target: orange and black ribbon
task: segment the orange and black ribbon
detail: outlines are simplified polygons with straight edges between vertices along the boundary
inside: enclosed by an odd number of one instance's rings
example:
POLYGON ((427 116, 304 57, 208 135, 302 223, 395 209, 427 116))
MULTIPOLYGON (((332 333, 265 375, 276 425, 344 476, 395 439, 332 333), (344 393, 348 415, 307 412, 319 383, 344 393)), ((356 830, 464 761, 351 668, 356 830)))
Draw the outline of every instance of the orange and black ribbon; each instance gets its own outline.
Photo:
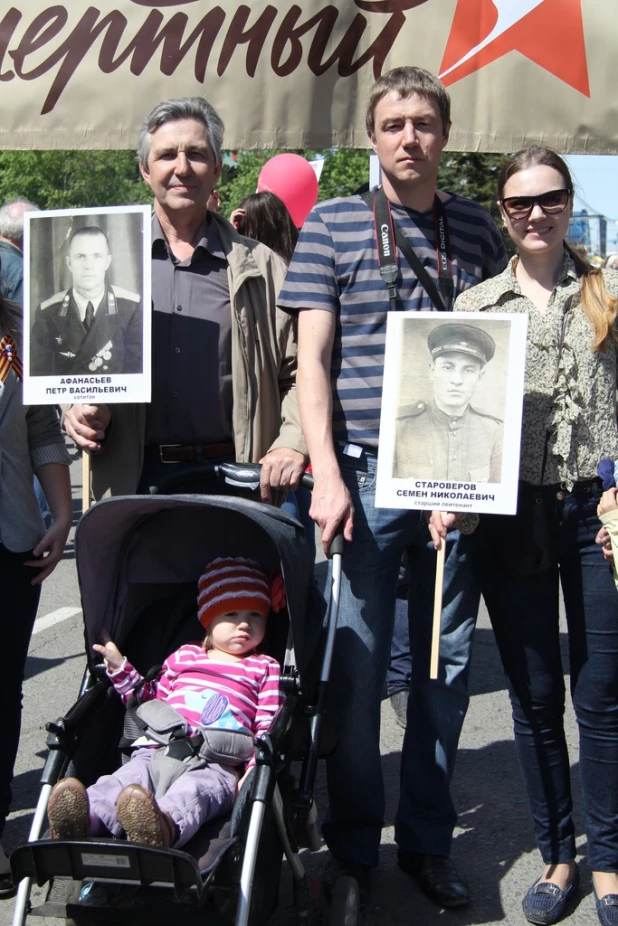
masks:
POLYGON ((18 356, 15 342, 11 336, 4 336, 0 342, 0 382, 5 383, 11 369, 12 369, 19 380, 23 380, 23 368, 22 363, 18 356))

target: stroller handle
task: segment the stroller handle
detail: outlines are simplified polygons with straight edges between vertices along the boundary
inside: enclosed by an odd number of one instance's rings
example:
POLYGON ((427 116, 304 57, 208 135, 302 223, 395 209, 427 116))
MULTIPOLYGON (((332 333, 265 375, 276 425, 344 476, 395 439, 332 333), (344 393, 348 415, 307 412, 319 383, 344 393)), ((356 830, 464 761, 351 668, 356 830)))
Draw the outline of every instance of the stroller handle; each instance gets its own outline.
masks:
MULTIPOLYGON (((229 478, 236 482, 246 484, 253 487, 260 480, 261 464, 256 464, 223 463, 221 464, 213 464, 220 478, 229 478)), ((304 472, 299 485, 305 488, 313 489, 314 481, 310 472, 304 472)))
MULTIPOLYGON (((244 485, 255 489, 259 484, 259 480, 261 468, 260 464, 223 463, 223 464, 212 464, 220 478, 226 478, 235 484, 244 485)), ((340 523, 328 550, 328 558, 332 559, 333 555, 342 555, 344 550, 343 524, 340 523)), ((304 472, 299 485, 312 491, 315 482, 311 473, 304 472)))
MULTIPOLYGON (((248 463, 224 462, 220 463, 212 462, 204 462, 193 467, 191 471, 191 480, 197 483, 201 481, 222 481, 252 491, 259 489, 261 465, 248 463)), ((177 483, 177 475, 171 470, 169 475, 160 481, 158 485, 150 487, 150 494, 172 494, 177 483)), ((309 489, 313 488, 313 478, 310 473, 304 473, 301 479, 300 485, 309 489)), ((188 475, 184 473, 182 479, 188 475)))

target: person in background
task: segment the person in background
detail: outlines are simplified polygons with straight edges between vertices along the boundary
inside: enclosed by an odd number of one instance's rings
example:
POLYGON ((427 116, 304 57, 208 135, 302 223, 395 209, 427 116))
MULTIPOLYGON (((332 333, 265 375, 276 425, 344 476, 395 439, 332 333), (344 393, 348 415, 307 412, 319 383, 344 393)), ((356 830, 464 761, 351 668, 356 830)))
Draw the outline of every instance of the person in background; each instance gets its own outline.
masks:
POLYGON ((260 241, 276 253, 289 265, 298 239, 298 231, 294 225, 290 213, 281 199, 271 192, 265 191, 247 196, 230 216, 230 220, 240 234, 260 241))
MULTIPOLYGON (((271 192, 266 191, 247 196, 236 210, 231 213, 230 220, 239 233, 260 242, 268 247, 288 265, 292 257, 298 237, 298 233, 287 208, 281 199, 271 192)), ((309 515, 311 491, 301 486, 294 491, 289 492, 281 507, 303 523, 308 544, 314 561, 316 552, 314 523, 309 515)))
MULTIPOLYGON (((24 406, 22 399, 21 308, 0 296, 0 442, 2 461, 0 472, 0 568, 2 644, 0 651, 0 716, 2 720, 2 747, 0 751, 0 837, 3 831, 11 800, 11 784, 20 736, 22 689, 27 653, 43 580, 51 573, 61 558, 72 521, 72 505, 69 474, 70 457, 66 449, 55 408, 51 406, 24 406), (54 520, 49 528, 45 528, 33 486, 33 473, 38 476, 51 508, 54 520)), ((15 890, 5 853, 0 844, 0 898, 12 896, 15 890)))
MULTIPOLYGON (((38 210, 38 206, 29 201, 16 199, 6 202, 0 209, 0 291, 5 299, 23 306, 23 245, 24 213, 38 210)), ((34 489, 41 509, 41 513, 46 527, 50 526, 53 519, 49 505, 39 481, 35 475, 34 480, 34 489)))
POLYGON ((513 713, 516 749, 544 868, 523 899, 524 914, 531 923, 554 924, 564 915, 579 885, 572 806, 570 761, 564 729, 565 683, 561 656, 559 614, 561 585, 568 627, 571 696, 579 729, 579 760, 588 861, 592 874, 601 926, 618 926, 618 599, 612 575, 597 545, 597 507, 603 490, 597 471, 599 460, 618 458, 615 404, 618 342, 618 273, 596 270, 566 243, 573 206, 573 182, 565 161, 552 150, 538 146, 518 151, 504 164, 498 179, 498 202, 505 226, 518 252, 503 273, 458 297, 457 311, 527 314, 528 318, 518 510, 514 517, 481 516, 472 553, 506 674, 513 713))
POLYGON ((38 211, 38 206, 26 200, 13 200, 5 203, 0 209, 0 290, 5 299, 23 305, 23 242, 24 214, 29 211, 38 211))

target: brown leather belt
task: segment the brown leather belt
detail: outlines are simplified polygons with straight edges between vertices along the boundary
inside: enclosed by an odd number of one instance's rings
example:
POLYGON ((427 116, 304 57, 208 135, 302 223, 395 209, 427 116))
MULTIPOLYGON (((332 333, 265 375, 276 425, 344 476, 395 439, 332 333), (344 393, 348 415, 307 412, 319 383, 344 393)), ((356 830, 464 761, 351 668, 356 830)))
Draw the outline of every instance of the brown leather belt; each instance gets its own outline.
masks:
POLYGON ((235 450, 233 442, 223 442, 212 444, 186 444, 147 445, 144 452, 145 458, 158 460, 163 463, 198 462, 234 455, 235 450))

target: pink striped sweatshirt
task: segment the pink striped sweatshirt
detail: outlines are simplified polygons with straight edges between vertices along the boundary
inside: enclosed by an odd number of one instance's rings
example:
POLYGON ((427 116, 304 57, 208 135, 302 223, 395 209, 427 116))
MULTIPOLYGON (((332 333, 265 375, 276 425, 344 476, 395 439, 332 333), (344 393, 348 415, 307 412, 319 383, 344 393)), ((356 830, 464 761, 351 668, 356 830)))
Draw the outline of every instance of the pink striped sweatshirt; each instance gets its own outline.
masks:
MULTIPOLYGON (((215 662, 200 644, 186 644, 167 658, 157 679, 144 684, 137 697, 140 702, 157 698, 170 704, 186 719, 192 730, 201 727, 235 730, 256 736, 266 732, 283 700, 283 695, 279 688, 280 670, 278 662, 270 656, 254 653, 232 663, 215 662)), ((125 704, 143 678, 127 659, 115 673, 107 674, 125 704)))

